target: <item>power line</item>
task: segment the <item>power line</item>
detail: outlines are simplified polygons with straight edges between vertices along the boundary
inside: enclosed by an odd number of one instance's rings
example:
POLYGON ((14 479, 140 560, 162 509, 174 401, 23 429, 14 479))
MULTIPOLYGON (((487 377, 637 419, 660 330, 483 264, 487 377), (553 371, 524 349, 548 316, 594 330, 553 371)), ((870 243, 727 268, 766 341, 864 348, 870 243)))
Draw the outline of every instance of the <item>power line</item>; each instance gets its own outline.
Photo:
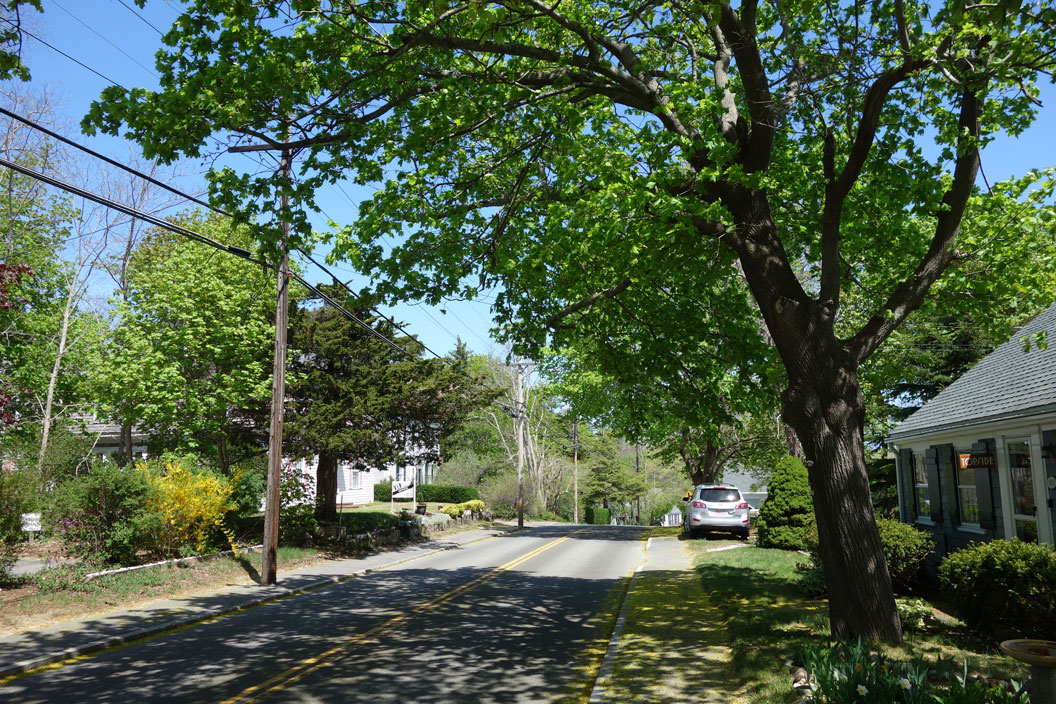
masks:
POLYGON ((231 214, 199 198, 183 192, 134 168, 127 166, 88 147, 80 144, 29 119, 0 107, 0 114, 6 116, 41 132, 61 142, 99 159, 128 173, 143 179, 154 185, 182 198, 203 206, 219 214, 231 217, 231 214))
MULTIPOLYGON (((110 208, 211 247, 232 254, 263 267, 275 268, 274 264, 253 257, 248 250, 219 242, 197 232, 95 193, 33 170, 0 156, 0 165, 32 178, 80 197, 110 208)), ((340 313, 366 330, 372 335, 403 355, 411 357, 411 353, 394 342, 350 312, 327 295, 292 271, 291 277, 340 313)))
POLYGON ((149 73, 157 78, 158 74, 152 69, 146 66, 115 43, 92 27, 75 15, 56 0, 52 0, 53 4, 91 32, 102 39, 109 44, 115 49, 149 73))
POLYGON ((70 55, 41 38, 7 19, 0 18, 0 22, 7 24, 20 33, 30 37, 89 71, 97 76, 110 83, 127 91, 124 86, 70 55))
POLYGON ((137 11, 123 0, 116 0, 138 18, 161 36, 164 36, 164 32, 157 27, 144 17, 137 11))

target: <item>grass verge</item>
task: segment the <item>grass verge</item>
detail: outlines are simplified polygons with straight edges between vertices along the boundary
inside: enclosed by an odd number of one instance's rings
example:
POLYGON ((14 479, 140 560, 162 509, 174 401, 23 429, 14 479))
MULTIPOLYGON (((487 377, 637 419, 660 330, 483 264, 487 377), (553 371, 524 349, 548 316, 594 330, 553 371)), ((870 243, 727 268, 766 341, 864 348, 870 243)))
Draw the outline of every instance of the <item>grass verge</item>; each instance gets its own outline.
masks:
MULTIPOLYGON (((752 547, 740 550, 707 552, 704 544, 695 541, 689 544, 694 556, 695 572, 710 602, 722 605, 726 640, 732 650, 732 676, 743 684, 752 704, 777 704, 797 701, 788 672, 783 663, 801 643, 828 644, 830 637, 826 600, 807 598, 799 584, 801 574, 795 566, 804 559, 796 553, 752 547)), ((907 633, 904 642, 897 646, 884 645, 879 647, 887 659, 908 662, 923 656, 933 661, 941 656, 962 662, 968 659, 970 672, 998 679, 1022 679, 1026 671, 1015 661, 1001 654, 994 644, 982 642, 958 623, 937 623, 918 633, 907 633)))
MULTIPOLYGON (((250 583, 260 576, 261 553, 252 553, 239 558, 221 557, 180 567, 160 566, 100 577, 89 581, 83 580, 83 575, 91 570, 74 567, 62 567, 49 569, 24 582, 21 586, 0 592, 0 635, 8 635, 43 628, 55 623, 99 615, 118 609, 131 608, 159 599, 172 598, 212 591, 228 586, 250 583)), ((280 547, 278 553, 277 566, 280 571, 287 571, 315 563, 324 558, 318 550, 302 548, 280 547)))

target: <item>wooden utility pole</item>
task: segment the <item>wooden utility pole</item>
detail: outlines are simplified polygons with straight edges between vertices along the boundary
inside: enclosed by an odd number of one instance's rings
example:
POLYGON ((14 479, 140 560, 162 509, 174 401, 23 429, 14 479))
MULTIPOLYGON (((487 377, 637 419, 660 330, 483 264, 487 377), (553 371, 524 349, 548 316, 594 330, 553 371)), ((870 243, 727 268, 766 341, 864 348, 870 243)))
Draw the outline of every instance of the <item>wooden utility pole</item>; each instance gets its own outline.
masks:
POLYGON ((518 506, 518 528, 524 528, 524 482, 523 477, 524 455, 524 439, 523 435, 524 415, 524 402, 523 369, 519 359, 516 365, 516 374, 514 380, 515 390, 515 421, 517 445, 518 506))
MULTIPOLYGON (((274 585, 277 580, 277 556, 279 509, 279 490, 282 454, 283 415, 285 394, 285 366, 287 346, 287 326, 289 283, 289 266, 288 243, 290 226, 288 213, 290 201, 288 194, 284 193, 280 198, 280 215, 282 222, 281 260, 277 278, 277 296, 273 372, 273 390, 271 404, 267 486, 265 500, 263 551, 261 578, 261 585, 274 585)), ((281 166, 284 188, 290 184, 291 156, 288 149, 282 149, 281 166)))
POLYGON ((573 508, 574 514, 574 523, 579 524, 578 484, 578 419, 573 416, 572 441, 574 477, 574 484, 573 488, 574 504, 573 508))

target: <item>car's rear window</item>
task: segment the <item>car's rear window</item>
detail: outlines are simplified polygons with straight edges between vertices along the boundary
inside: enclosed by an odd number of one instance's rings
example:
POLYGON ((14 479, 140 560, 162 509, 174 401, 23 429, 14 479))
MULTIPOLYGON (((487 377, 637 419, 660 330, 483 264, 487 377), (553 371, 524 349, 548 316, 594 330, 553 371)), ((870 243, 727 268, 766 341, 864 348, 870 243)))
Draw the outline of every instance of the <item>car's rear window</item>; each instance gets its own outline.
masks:
POLYGON ((712 489, 700 489, 699 500, 717 502, 734 502, 739 500, 740 496, 738 490, 712 488, 712 489))

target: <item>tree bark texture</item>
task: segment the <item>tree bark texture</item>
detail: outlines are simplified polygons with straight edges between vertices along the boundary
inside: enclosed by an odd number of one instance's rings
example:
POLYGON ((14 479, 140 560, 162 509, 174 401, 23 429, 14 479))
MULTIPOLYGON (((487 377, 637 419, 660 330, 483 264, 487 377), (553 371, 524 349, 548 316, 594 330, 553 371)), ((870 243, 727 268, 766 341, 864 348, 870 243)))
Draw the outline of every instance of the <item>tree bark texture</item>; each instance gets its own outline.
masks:
POLYGON ((338 465, 336 457, 329 453, 324 452, 319 454, 316 489, 317 499, 316 518, 321 521, 335 521, 337 517, 337 480, 338 465))
POLYGON ((743 190, 727 194, 726 202, 739 226, 732 244, 737 252, 747 280, 781 357, 788 381, 782 396, 782 420, 793 429, 801 444, 811 483, 821 554, 828 586, 831 631, 835 637, 900 643, 902 635, 886 562, 874 516, 864 455, 864 400, 856 373, 857 359, 835 335, 834 305, 807 296, 788 263, 789 259, 779 238, 763 192, 743 190))
POLYGON ((842 639, 861 638, 876 641, 900 642, 902 634, 893 596, 891 581, 875 520, 865 463, 863 436, 865 409, 859 383, 853 370, 831 358, 822 361, 823 349, 807 348, 802 353, 817 368, 828 368, 828 374, 791 380, 782 397, 783 414, 786 422, 795 429, 806 457, 819 536, 819 545, 829 596, 830 624, 833 636, 842 639))

